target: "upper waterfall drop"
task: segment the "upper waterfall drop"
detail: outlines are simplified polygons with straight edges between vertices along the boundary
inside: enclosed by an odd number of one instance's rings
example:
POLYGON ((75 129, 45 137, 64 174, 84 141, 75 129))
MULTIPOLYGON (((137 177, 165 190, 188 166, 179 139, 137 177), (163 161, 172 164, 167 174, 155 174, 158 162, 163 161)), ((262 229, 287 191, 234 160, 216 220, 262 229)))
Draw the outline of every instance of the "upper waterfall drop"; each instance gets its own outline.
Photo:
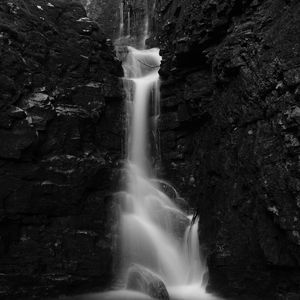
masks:
POLYGON ((123 64, 124 72, 125 76, 127 101, 129 107, 128 116, 129 114, 128 146, 127 155, 130 162, 132 163, 144 174, 148 173, 148 158, 150 154, 148 151, 148 137, 149 133, 148 122, 148 114, 151 100, 157 104, 159 92, 159 78, 158 71, 160 64, 161 58, 159 54, 159 49, 138 50, 132 47, 128 47, 128 52, 126 61, 123 64))

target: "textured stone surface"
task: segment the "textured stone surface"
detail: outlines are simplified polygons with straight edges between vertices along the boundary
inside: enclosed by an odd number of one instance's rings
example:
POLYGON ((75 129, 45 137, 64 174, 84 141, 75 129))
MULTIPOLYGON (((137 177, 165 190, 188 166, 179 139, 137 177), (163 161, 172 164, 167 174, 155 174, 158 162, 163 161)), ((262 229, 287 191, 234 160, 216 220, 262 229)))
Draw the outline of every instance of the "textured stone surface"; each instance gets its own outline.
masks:
POLYGON ((162 177, 171 181, 190 204, 199 210, 201 227, 200 238, 207 254, 210 271, 209 288, 231 297, 250 294, 250 299, 289 299, 290 295, 299 296, 300 278, 300 183, 299 164, 300 144, 299 109, 300 21, 300 1, 266 0, 202 0, 158 0, 156 7, 156 35, 149 40, 151 44, 160 46, 163 59, 160 73, 163 80, 161 89, 162 101, 162 113, 160 121, 162 157, 162 177))
POLYGON ((106 36, 110 38, 110 39, 114 39, 118 37, 120 30, 120 8, 121 0, 80 0, 84 6, 87 12, 88 17, 96 21, 104 32, 106 36))
POLYGON ((155 299, 162 300, 169 300, 169 295, 165 285, 161 278, 157 275, 148 269, 142 266, 136 264, 129 268, 128 275, 127 286, 125 287, 129 290, 133 290, 136 291, 141 292, 155 299))
POLYGON ((153 14, 155 6, 155 0, 80 0, 84 6, 89 17, 98 23, 104 32, 110 39, 115 40, 122 37, 119 43, 134 45, 137 47, 144 47, 144 36, 151 27, 155 28, 156 20, 153 14), (149 18, 146 17, 148 14, 149 18))
POLYGON ((118 78, 123 75, 120 63, 115 60, 112 47, 107 42, 97 24, 86 18, 85 12, 79 1, 45 0, 11 0, 0 2, 0 201, 0 298, 27 299, 41 299, 41 295, 81 291, 85 288, 104 286, 110 279, 112 269, 114 217, 111 212, 111 193, 116 190, 118 161, 122 155, 123 122, 122 89, 118 78))

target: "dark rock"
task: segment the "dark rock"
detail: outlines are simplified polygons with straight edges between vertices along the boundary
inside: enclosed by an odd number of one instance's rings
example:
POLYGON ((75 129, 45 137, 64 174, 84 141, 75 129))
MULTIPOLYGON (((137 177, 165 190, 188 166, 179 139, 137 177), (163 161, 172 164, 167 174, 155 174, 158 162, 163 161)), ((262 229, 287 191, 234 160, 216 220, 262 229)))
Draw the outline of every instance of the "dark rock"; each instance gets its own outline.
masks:
POLYGON ((0 137, 1 141, 0 152, 0 158, 12 158, 19 159, 23 150, 27 149, 31 145, 32 145, 34 141, 37 137, 36 131, 32 128, 27 120, 23 120, 18 122, 14 127, 9 130, 0 130, 0 137))
POLYGON ((106 38, 96 23, 85 21, 86 13, 79 1, 49 0, 14 0, 1 2, 0 7, 0 152, 0 273, 1 299, 41 299, 61 293, 79 293, 106 286, 112 277, 113 240, 116 221, 111 209, 113 202, 111 194, 116 189, 118 160, 122 157, 123 127, 123 94, 119 78, 122 74, 121 64, 115 59, 112 47, 106 43, 106 38))
POLYGON ((85 8, 87 12, 88 17, 93 20, 100 24, 101 28, 103 29, 105 33, 110 39, 114 39, 118 37, 120 29, 119 27, 120 19, 120 1, 118 0, 81 0, 81 1, 85 8))
POLYGON ((122 38, 118 43, 127 45, 129 42, 132 46, 134 44, 139 47, 144 43, 144 35, 148 25, 155 24, 155 20, 153 14, 153 9, 155 5, 155 0, 150 0, 146 1, 142 0, 128 0, 124 1, 116 0, 81 0, 87 12, 89 19, 98 22, 105 33, 110 39, 115 40, 122 38), (146 26, 146 16, 149 15, 149 24, 146 26), (123 26, 121 26, 121 17, 123 20, 123 26))
POLYGON ((9 116, 15 119, 22 119, 26 118, 26 114, 24 110, 17 107, 12 106, 9 110, 8 115, 9 116))
POLYGON ((169 296, 166 288, 164 283, 160 277, 148 269, 139 265, 134 265, 129 269, 128 274, 127 285, 127 289, 132 290, 138 291, 148 295, 153 298, 161 300, 169 300, 169 296))
POLYGON ((287 85, 290 86, 294 86, 299 84, 300 82, 300 68, 294 68, 296 69, 291 69, 285 72, 284 75, 284 79, 287 85))
POLYGON ((156 23, 151 29, 156 35, 151 38, 152 44, 160 47, 162 56, 161 77, 161 100, 162 106, 160 127, 161 132, 162 165, 160 177, 168 179, 191 206, 198 209, 200 217, 200 240, 208 258, 209 274, 209 288, 226 296, 241 299, 241 295, 249 295, 249 299, 276 299, 277 295, 299 294, 300 271, 299 222, 300 218, 299 185, 299 98, 300 8, 299 1, 263 0, 226 1, 162 0, 156 3, 156 23))

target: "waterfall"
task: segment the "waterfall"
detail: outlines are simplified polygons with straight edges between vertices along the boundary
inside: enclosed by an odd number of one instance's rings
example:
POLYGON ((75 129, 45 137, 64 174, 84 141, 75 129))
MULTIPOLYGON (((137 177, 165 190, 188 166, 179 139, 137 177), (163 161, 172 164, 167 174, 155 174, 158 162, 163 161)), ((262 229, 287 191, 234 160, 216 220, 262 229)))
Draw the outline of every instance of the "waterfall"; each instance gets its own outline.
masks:
POLYGON ((119 32, 119 37, 122 37, 124 34, 124 5, 123 1, 120 2, 119 11, 120 9, 119 13, 120 17, 119 15, 120 19, 119 32))
MULTIPOLYGON (((139 49, 123 44, 131 40, 121 36, 117 42, 117 51, 119 58, 123 62, 124 76, 123 81, 126 94, 127 124, 127 161, 125 169, 126 177, 126 188, 120 195, 121 218, 120 223, 121 253, 121 264, 120 277, 125 288, 129 269, 132 265, 136 265, 163 282, 171 300, 199 300, 218 299, 206 293, 204 279, 207 269, 204 261, 201 257, 198 235, 199 218, 193 218, 179 208, 176 204, 162 189, 162 185, 170 186, 166 183, 156 178, 150 158, 158 154, 151 151, 151 141, 159 145, 158 137, 157 120, 159 116, 159 69, 161 61, 158 48, 145 49, 145 46, 139 49)), ((125 289, 101 294, 101 299, 153 299, 140 290, 138 292, 125 289)), ((148 35, 148 18, 146 18, 144 26, 144 35, 141 41, 134 41, 135 46, 143 43, 148 35)), ((124 26, 122 16, 120 28, 124 26)), ((176 189, 169 187, 173 191, 177 195, 176 189)), ((123 3, 120 10, 123 16, 123 3)), ((158 147, 154 147, 157 152, 158 147)))
POLYGON ((130 11, 128 11, 127 16, 127 30, 128 36, 130 36, 131 30, 131 18, 130 11))

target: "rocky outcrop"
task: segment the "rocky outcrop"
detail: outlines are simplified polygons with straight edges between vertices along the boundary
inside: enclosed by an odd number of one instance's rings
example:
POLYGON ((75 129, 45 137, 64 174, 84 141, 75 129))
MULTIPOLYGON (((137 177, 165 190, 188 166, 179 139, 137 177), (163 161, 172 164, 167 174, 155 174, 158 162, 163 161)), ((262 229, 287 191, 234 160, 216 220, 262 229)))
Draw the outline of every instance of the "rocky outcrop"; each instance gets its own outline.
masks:
POLYGON ((163 178, 168 178, 191 205, 199 209, 200 221, 200 239, 206 250, 210 272, 209 287, 226 296, 250 295, 250 299, 290 299, 299 296, 300 268, 300 176, 299 172, 300 136, 299 116, 300 74, 300 1, 268 0, 202 0, 159 0, 156 5, 157 21, 156 35, 148 43, 160 46, 163 59, 161 71, 162 83, 162 112, 160 122, 163 178))
POLYGON ((102 286, 108 283, 112 271, 113 224, 111 192, 116 190, 118 161, 122 153, 122 90, 118 77, 122 76, 122 68, 113 55, 113 50, 96 23, 86 18, 85 10, 78 1, 48 0, 8 0, 0 3, 0 146, 0 299, 7 299, 9 294, 15 299, 25 299, 28 294, 30 299, 52 293, 68 292, 68 286, 75 293, 85 287, 102 286))
POLYGON ((86 9, 88 16, 100 25, 106 35, 111 39, 115 41, 119 39, 118 44, 129 45, 134 45, 139 48, 144 46, 144 38, 147 33, 149 28, 154 28, 156 23, 155 18, 153 14, 155 6, 155 0, 80 0, 86 9))
POLYGON ((92 19, 99 24, 101 28, 104 32, 106 36, 113 40, 119 36, 120 30, 120 5, 122 0, 80 0, 84 6, 86 10, 88 17, 92 19))

